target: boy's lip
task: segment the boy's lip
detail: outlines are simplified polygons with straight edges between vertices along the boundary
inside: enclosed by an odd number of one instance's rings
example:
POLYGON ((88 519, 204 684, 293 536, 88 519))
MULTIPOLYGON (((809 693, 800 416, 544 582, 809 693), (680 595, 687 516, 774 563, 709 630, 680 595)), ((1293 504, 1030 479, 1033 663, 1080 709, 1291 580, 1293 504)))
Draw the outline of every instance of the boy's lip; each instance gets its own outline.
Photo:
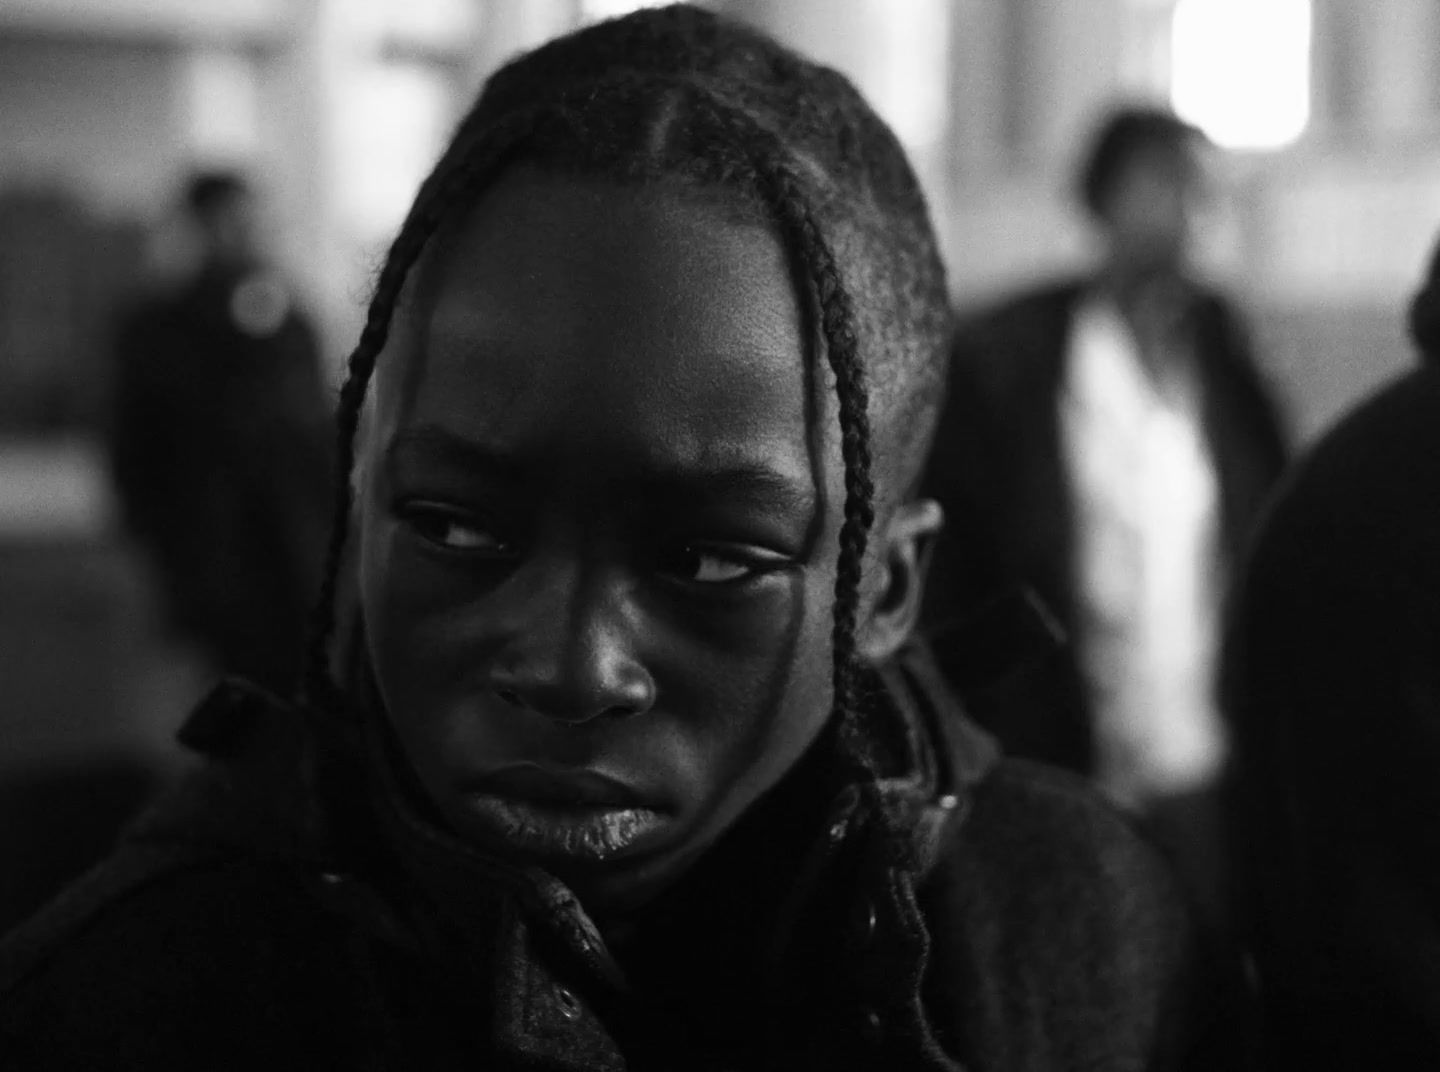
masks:
POLYGON ((639 791, 619 780, 589 768, 557 768, 535 763, 517 763, 490 770, 465 783, 466 815, 481 838, 493 840, 526 857, 556 865, 577 866, 600 865, 652 850, 673 826, 676 818, 646 801, 639 791))
POLYGON ((622 809, 629 808, 655 808, 654 803, 646 800, 636 789, 612 777, 588 768, 559 768, 526 762, 496 768, 468 781, 465 788, 470 792, 543 805, 622 809))

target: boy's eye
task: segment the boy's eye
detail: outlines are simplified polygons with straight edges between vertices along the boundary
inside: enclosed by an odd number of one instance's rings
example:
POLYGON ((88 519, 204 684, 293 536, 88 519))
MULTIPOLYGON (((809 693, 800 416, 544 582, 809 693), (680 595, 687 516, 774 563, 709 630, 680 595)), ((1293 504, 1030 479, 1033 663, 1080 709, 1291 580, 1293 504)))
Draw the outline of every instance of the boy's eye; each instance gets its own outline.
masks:
POLYGON ((436 506, 416 505, 402 510, 402 517, 422 538, 447 550, 492 555, 509 554, 510 546, 480 519, 452 510, 436 506))
POLYGON ((667 572, 684 580, 699 584, 720 585, 741 582, 775 567, 784 561, 783 557, 757 548, 686 545, 670 556, 664 567, 667 572))

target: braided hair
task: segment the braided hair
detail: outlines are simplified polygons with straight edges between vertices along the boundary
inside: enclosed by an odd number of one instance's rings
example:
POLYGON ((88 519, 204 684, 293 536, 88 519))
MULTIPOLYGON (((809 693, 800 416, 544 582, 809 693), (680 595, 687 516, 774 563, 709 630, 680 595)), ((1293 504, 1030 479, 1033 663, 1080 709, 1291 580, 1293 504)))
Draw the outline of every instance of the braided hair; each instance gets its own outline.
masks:
POLYGON ((759 33, 689 5, 675 5, 593 25, 515 59, 491 78, 420 191, 382 266, 358 344, 349 359, 338 407, 338 470, 333 527, 307 655, 306 698, 323 707, 341 704, 328 658, 337 618, 336 599, 350 519, 357 432, 370 378, 387 342, 403 289, 433 242, 507 168, 519 163, 562 174, 676 188, 699 197, 716 198, 774 227, 782 238, 812 324, 822 336, 838 404, 845 493, 836 581, 832 640, 835 711, 856 711, 859 680, 855 638, 863 560, 881 489, 914 481, 933 429, 944 384, 944 345, 949 315, 944 273, 917 178, 892 134, 843 76, 802 59, 759 33))

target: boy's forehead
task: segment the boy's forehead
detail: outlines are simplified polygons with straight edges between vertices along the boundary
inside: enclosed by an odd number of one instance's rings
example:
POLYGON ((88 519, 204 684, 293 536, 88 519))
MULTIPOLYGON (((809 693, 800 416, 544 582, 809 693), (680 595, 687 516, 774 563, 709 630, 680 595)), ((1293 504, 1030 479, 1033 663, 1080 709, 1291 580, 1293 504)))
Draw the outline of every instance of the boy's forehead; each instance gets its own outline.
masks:
POLYGON ((606 421, 621 422, 632 438, 663 438, 697 458, 716 443, 743 441, 781 450, 810 446, 810 431, 834 422, 833 377, 823 365, 817 377, 812 329, 798 301, 786 252, 770 229, 734 219, 698 200, 672 193, 529 173, 505 179, 470 211, 418 273, 378 383, 393 424, 440 421, 465 436, 521 442, 555 432, 562 415, 577 437, 595 439, 606 421))

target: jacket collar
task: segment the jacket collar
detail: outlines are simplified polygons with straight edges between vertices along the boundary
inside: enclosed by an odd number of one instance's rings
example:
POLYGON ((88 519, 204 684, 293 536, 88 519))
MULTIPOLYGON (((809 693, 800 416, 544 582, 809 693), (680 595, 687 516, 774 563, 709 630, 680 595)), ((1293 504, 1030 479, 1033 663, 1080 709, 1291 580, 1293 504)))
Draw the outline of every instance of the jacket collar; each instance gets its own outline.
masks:
MULTIPOLYGON (((804 949, 807 921, 826 917, 816 904, 852 884, 838 881, 841 871, 902 869, 915 883, 924 879, 967 809, 973 788, 998 758, 994 742, 965 718, 944 686, 926 648, 915 643, 878 675, 867 735, 881 776, 874 786, 812 779, 811 786, 829 786, 829 809, 815 809, 808 829, 783 833, 777 828, 798 811, 778 805, 760 819, 761 838, 792 836, 798 864, 781 885, 784 892, 767 908, 769 939, 762 940, 758 982, 777 995, 789 989, 797 974, 814 975, 810 951, 804 949)), ((631 985, 596 925, 567 886, 540 868, 518 867, 466 845, 430 819, 378 719, 370 719, 366 736, 374 811, 401 869, 467 938, 510 963, 497 974, 522 987, 554 988, 553 979, 529 979, 520 966, 534 940, 560 951, 575 985, 625 1001, 631 985), (507 906, 475 896, 477 890, 496 891, 507 906)), ((517 1011, 533 1003, 506 999, 500 1003, 517 1011)))
MULTIPOLYGON (((501 1049, 562 1069, 621 1068, 625 1065, 608 1026, 634 997, 630 982, 587 912, 565 885, 542 869, 516 866, 466 845, 430 818, 376 718, 341 726, 233 684, 208 701, 181 732, 187 743, 222 759, 231 789, 249 780, 232 768, 259 765, 272 786, 252 798, 261 805, 278 782, 291 786, 281 796, 304 821, 280 840, 324 870, 321 898, 389 940, 417 947, 481 989, 494 1012, 493 1037, 501 1049), (353 849, 367 838, 341 835, 357 814, 369 814, 370 843, 378 831, 385 851, 353 849), (350 897, 327 877, 336 873, 358 874, 365 893, 350 897), (275 739, 277 733, 287 742, 288 766, 252 737, 275 739), (360 766, 369 772, 363 789, 346 777, 360 766)), ((971 793, 998 757, 993 741, 963 718, 923 646, 916 643, 875 677, 866 734, 880 774, 875 783, 832 782, 828 808, 795 837, 797 865, 777 884, 784 893, 766 905, 755 967, 758 1004, 780 1008, 815 990, 848 973, 830 970, 854 949, 835 940, 836 930, 873 933, 881 900, 912 916, 909 931, 923 930, 912 896, 968 809, 971 793)), ((884 946, 907 961, 901 976, 919 971, 927 938, 884 946)))

